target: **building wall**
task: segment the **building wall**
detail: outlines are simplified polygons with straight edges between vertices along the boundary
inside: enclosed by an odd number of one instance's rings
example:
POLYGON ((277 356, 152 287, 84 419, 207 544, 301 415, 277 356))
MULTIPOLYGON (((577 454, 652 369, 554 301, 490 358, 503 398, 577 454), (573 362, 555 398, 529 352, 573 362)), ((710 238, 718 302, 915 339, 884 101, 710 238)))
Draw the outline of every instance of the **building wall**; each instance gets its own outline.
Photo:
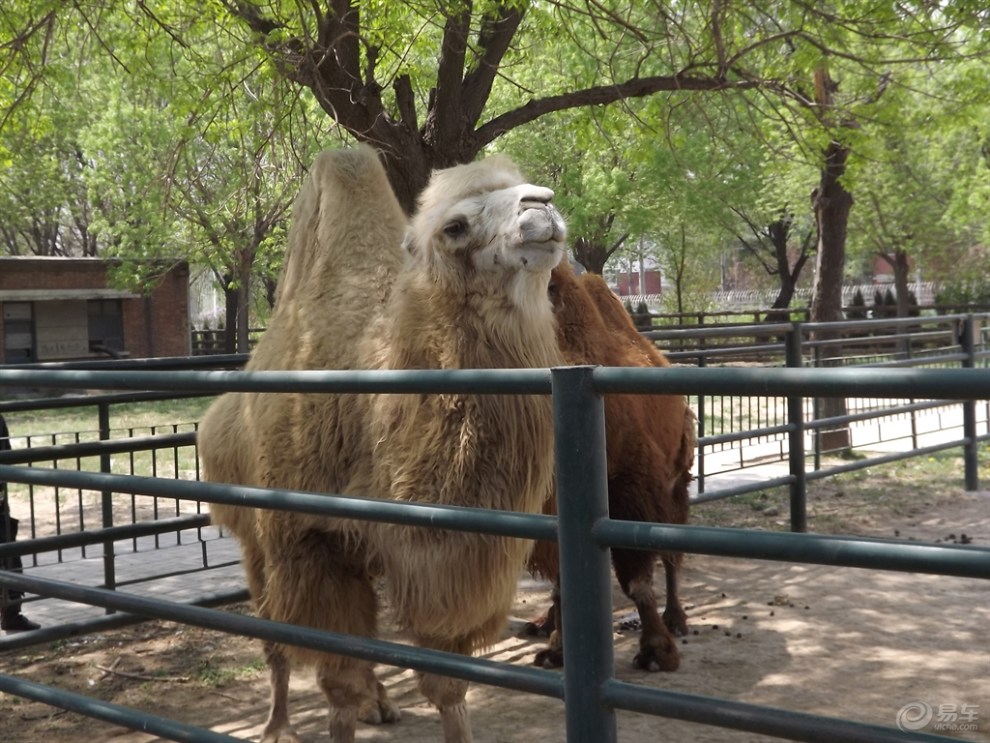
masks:
POLYGON ((119 301, 123 334, 123 352, 131 357, 184 356, 190 354, 190 332, 188 306, 189 269, 185 261, 172 266, 149 292, 144 295, 113 289, 108 282, 109 262, 94 258, 0 257, 0 363, 12 363, 5 358, 3 310, 5 305, 22 310, 26 302, 32 308, 36 361, 75 358, 106 357, 91 351, 88 331, 88 310, 91 300, 119 301))
POLYGON ((89 355, 88 316, 87 300, 75 300, 41 301, 33 303, 35 334, 35 350, 37 360, 42 362, 69 358, 81 358, 89 355))
POLYGON ((149 296, 126 300, 122 303, 124 334, 126 347, 132 357, 186 356, 191 354, 190 326, 188 308, 189 270, 187 264, 183 263, 173 269, 161 279, 149 296))
POLYGON ((661 277, 660 271, 653 269, 647 269, 643 275, 644 292, 640 290, 640 275, 638 271, 632 273, 626 272, 621 272, 616 275, 616 279, 619 296, 625 296, 645 294, 662 294, 661 277))

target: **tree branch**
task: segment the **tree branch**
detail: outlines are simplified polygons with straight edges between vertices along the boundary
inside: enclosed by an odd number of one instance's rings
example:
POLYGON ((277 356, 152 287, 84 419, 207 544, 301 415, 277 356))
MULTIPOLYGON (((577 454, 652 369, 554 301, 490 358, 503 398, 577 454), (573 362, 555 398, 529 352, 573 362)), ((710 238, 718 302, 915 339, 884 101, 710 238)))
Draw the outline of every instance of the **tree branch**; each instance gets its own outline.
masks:
POLYGON ((509 48, 522 20, 524 11, 512 4, 499 6, 495 12, 483 18, 478 40, 480 56, 473 69, 465 75, 463 89, 463 113, 470 127, 474 127, 482 113, 490 95, 493 84, 503 57, 509 48))
POLYGON ((630 236, 630 233, 627 232, 622 235, 616 240, 613 243, 610 248, 607 249, 606 253, 608 257, 611 257, 615 252, 621 248, 621 247, 630 236))
POLYGON ((461 129, 460 120, 462 115, 461 98, 468 34, 470 22, 470 11, 465 7, 460 12, 448 16, 445 24, 438 66, 436 87, 430 111, 428 112, 426 126, 433 131, 433 143, 441 145, 454 140, 461 129))
POLYGON ((503 134, 517 127, 531 122, 549 113, 579 107, 613 103, 626 98, 644 97, 658 92, 687 90, 716 92, 726 90, 756 89, 768 85, 764 81, 754 80, 729 81, 708 77, 674 75, 637 78, 613 85, 598 86, 531 101, 520 107, 496 117, 475 131, 474 137, 479 149, 493 141, 503 134))
POLYGON ((396 104, 400 119, 403 124, 412 131, 416 131, 418 127, 414 93, 409 75, 400 75, 393 81, 393 88, 396 99, 396 104))

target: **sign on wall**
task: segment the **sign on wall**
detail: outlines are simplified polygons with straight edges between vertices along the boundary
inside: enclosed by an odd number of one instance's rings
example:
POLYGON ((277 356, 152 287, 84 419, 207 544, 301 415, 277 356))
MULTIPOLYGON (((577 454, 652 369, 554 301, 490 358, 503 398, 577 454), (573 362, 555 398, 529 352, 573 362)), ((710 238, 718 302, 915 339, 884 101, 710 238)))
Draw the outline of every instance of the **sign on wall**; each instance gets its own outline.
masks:
POLYGON ((87 302, 83 300, 66 300, 35 303, 35 328, 37 344, 37 357, 39 361, 85 357, 89 355, 89 343, 87 302))

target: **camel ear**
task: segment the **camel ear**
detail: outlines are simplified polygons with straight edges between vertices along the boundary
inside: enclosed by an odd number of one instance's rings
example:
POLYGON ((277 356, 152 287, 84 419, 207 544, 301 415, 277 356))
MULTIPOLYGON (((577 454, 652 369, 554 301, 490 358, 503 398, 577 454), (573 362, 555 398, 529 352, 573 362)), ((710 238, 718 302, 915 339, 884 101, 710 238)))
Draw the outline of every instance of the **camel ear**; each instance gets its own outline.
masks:
POLYGON ((407 227, 402 242, 401 247, 403 252, 410 256, 416 256, 418 251, 414 238, 414 234, 411 227, 407 227))

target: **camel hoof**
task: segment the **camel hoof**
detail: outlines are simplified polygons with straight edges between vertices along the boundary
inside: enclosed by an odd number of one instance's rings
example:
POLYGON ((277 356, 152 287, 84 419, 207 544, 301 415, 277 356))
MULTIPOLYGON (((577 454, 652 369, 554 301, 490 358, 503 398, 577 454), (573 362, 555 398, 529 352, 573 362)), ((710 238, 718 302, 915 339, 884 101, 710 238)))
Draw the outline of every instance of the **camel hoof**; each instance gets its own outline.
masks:
POLYGON ((282 727, 271 731, 265 730, 260 740, 260 743, 301 743, 293 728, 289 727, 282 727))
POLYGON ((523 636, 549 638, 555 628, 553 620, 547 614, 525 623, 523 627, 523 636))
POLYGON ((534 658, 534 665, 547 669, 554 669, 563 667, 564 663, 563 658, 563 653, 561 649, 551 648, 545 648, 537 653, 534 658))
POLYGON ((401 719, 401 712, 398 707, 388 698, 369 701, 362 705, 358 715, 359 721, 372 725, 390 724, 397 722, 401 719))
POLYGON ((667 608, 664 612, 662 617, 664 624, 673 635, 680 637, 688 635, 688 626, 686 613, 682 608, 678 607, 675 609, 671 608, 667 608))
POLYGON ((666 652, 662 652, 660 648, 652 647, 640 648, 633 661, 634 667, 651 673, 660 672, 672 672, 678 670, 680 658, 676 648, 670 647, 666 652))

